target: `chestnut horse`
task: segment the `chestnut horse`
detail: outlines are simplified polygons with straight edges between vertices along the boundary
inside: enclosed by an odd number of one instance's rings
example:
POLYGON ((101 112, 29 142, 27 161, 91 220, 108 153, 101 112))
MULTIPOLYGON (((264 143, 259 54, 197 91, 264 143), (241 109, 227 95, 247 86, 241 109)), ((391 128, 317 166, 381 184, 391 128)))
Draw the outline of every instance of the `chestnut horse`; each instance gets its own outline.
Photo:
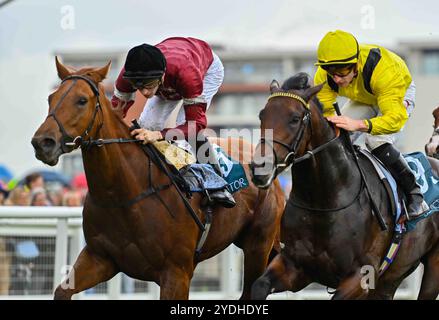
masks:
MULTIPOLYGON (((250 298, 251 285, 264 271, 278 231, 284 203, 279 183, 262 193, 253 185, 234 194, 237 204, 233 209, 215 207, 210 232, 200 254, 195 256, 196 248, 201 232, 166 175, 153 164, 137 143, 131 142, 129 128, 113 110, 100 82, 106 77, 111 63, 102 68, 85 68, 77 71, 63 65, 56 58, 56 65, 61 84, 49 97, 49 114, 32 139, 36 157, 43 162, 52 166, 56 165, 61 155, 73 151, 75 144, 80 144, 89 190, 83 209, 83 229, 86 243, 75 263, 68 279, 55 290, 55 299, 70 299, 72 295, 110 279, 121 271, 131 277, 146 281, 153 281, 160 286, 160 299, 187 299, 192 276, 197 263, 216 255, 233 243, 244 250, 244 283, 241 299, 250 298), (99 139, 105 139, 109 144, 99 145, 99 139), (124 139, 127 143, 118 143, 124 139)), ((245 155, 244 147, 249 145, 240 140, 239 149, 229 150, 232 140, 214 140, 235 159, 251 161, 252 146, 245 155)), ((205 214, 201 208, 201 195, 195 194, 189 201, 199 219, 205 222, 205 214)), ((248 166, 245 166, 246 174, 250 178, 248 166)))
POLYGON ((436 159, 439 159, 439 106, 433 110, 432 114, 434 118, 433 131, 433 133, 429 141, 425 146, 425 152, 427 156, 432 157, 436 159))
POLYGON ((253 285, 252 298, 265 299, 270 293, 290 290, 296 292, 315 282, 336 289, 333 299, 392 299, 400 283, 422 263, 425 267, 419 299, 435 299, 439 292, 439 213, 418 222, 416 228, 403 236, 398 255, 387 271, 379 277, 378 270, 390 245, 395 224, 385 188, 371 164, 362 157, 359 158, 372 197, 378 205, 388 226, 388 231, 382 231, 376 219, 372 214, 371 204, 347 140, 338 137, 336 131, 323 115, 321 106, 315 96, 322 86, 303 86, 304 76, 300 74, 287 81, 291 86, 279 88, 278 82, 272 82, 270 99, 260 114, 262 132, 271 128, 274 138, 270 140, 264 136, 254 152, 262 158, 255 157, 252 166, 253 181, 257 186, 268 187, 273 178, 291 164, 293 186, 281 222, 281 236, 282 250, 272 261, 263 275, 253 285), (375 280, 375 289, 364 280, 366 274, 375 280))
POLYGON ((433 132, 431 137, 428 142, 425 146, 425 152, 432 168, 433 173, 439 178, 439 106, 434 109, 432 113, 434 120, 433 128, 433 132))

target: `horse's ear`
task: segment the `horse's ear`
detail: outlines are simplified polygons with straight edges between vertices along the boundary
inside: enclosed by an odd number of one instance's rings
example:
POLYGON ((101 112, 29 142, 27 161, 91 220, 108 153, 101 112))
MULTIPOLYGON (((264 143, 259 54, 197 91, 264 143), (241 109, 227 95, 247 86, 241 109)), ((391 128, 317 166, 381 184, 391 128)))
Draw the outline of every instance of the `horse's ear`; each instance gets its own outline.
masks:
POLYGON ((302 96, 305 100, 306 101, 308 101, 321 90, 324 84, 323 82, 322 84, 315 86, 312 87, 305 90, 302 96))
POLYGON ((58 56, 55 56, 56 66, 58 75, 61 80, 63 80, 67 77, 69 76, 76 71, 76 70, 70 67, 68 67, 64 65, 59 61, 58 56))
POLYGON ((100 82, 105 79, 108 74, 109 71, 111 67, 111 61, 109 61, 104 67, 94 70, 93 74, 97 76, 95 78, 96 82, 100 82))
POLYGON ((277 80, 273 79, 270 85, 270 93, 272 93, 276 92, 280 90, 280 85, 277 80))

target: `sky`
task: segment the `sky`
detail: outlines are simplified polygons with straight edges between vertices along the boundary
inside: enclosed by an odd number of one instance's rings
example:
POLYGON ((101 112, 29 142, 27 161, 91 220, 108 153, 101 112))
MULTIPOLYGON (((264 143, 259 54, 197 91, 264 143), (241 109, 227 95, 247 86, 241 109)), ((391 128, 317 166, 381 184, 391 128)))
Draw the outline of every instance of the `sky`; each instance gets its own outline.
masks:
POLYGON ((133 46, 144 42, 154 44, 169 36, 189 36, 201 38, 213 44, 250 51, 254 48, 273 50, 315 49, 325 33, 336 28, 352 32, 362 43, 374 43, 392 47, 402 40, 439 41, 439 0, 401 1, 388 0, 380 1, 274 0, 266 1, 232 0, 211 1, 207 0, 121 1, 103 0, 15 0, 0 8, 0 126, 0 162, 10 167, 16 176, 43 165, 35 159, 30 141, 33 134, 47 114, 47 97, 57 80, 53 57, 54 52, 62 50, 94 51, 104 49, 126 50, 133 46))

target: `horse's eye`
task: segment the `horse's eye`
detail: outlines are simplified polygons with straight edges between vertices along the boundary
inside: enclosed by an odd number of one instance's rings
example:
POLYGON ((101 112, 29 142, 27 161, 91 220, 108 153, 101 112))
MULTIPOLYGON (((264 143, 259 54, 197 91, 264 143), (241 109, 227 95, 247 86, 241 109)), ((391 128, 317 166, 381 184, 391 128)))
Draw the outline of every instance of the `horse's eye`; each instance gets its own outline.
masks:
POLYGON ((261 110, 259 113, 259 120, 263 120, 262 119, 264 113, 264 110, 261 110))
POLYGON ((80 97, 77 103, 82 106, 86 104, 87 103, 87 99, 85 97, 81 97, 81 99, 80 97))
POLYGON ((290 124, 296 124, 300 122, 301 118, 297 116, 293 116, 290 120, 290 124))

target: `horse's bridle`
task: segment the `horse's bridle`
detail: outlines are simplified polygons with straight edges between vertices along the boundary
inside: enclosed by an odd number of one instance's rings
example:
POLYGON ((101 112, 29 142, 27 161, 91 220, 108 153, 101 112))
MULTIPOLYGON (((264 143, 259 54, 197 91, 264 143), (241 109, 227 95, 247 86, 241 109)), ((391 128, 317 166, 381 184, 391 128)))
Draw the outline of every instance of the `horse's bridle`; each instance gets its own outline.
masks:
MULTIPOLYGON (((68 152, 71 147, 74 149, 80 146, 84 140, 85 137, 87 137, 94 124, 98 110, 102 112, 102 108, 100 102, 99 95, 99 91, 95 83, 90 79, 84 76, 78 75, 72 75, 67 77, 62 80, 61 84, 69 80, 73 80, 73 82, 64 93, 61 98, 53 109, 49 114, 47 118, 53 117, 57 124, 62 134, 62 141, 61 148, 63 152, 68 152), (78 79, 86 81, 92 90, 97 99, 91 120, 85 130, 82 134, 74 138, 70 135, 67 132, 57 117, 55 112, 61 104, 64 99, 76 84, 78 79)), ((102 125, 102 124, 98 127, 98 132, 102 125)))
MULTIPOLYGON (((100 95, 98 87, 92 80, 87 77, 79 75, 71 75, 62 80, 61 84, 68 80, 73 80, 73 82, 58 102, 57 104, 46 118, 53 117, 57 124, 62 134, 62 141, 61 148, 64 153, 66 153, 81 146, 81 148, 87 147, 88 148, 95 146, 101 147, 105 144, 118 143, 138 143, 142 141, 135 139, 118 138, 108 139, 92 139, 90 136, 86 141, 85 139, 89 134, 94 125, 98 111, 103 112, 100 100, 100 95), (84 132, 74 138, 70 135, 67 132, 57 117, 55 112, 61 104, 61 103, 71 90, 76 84, 78 80, 83 80, 87 82, 96 97, 96 102, 92 117, 84 132)), ((103 122, 99 124, 96 134, 98 134, 103 125, 103 122)))
POLYGON ((272 148, 275 159, 275 169, 288 167, 294 161, 297 148, 302 139, 305 130, 310 123, 311 117, 310 107, 308 103, 301 97, 295 94, 287 92, 275 92, 269 96, 268 100, 275 97, 288 97, 300 102, 304 106, 305 110, 298 133, 296 137, 292 143, 288 144, 279 140, 272 139, 273 145, 266 139, 262 137, 259 142, 268 144, 272 148), (279 162, 277 155, 274 148, 274 143, 278 144, 288 150, 288 153, 285 157, 282 162, 279 162), (292 157, 293 161, 290 161, 290 157, 292 157))
POLYGON ((269 96, 268 100, 275 97, 287 97, 299 101, 305 110, 298 133, 296 137, 292 143, 288 144, 280 140, 272 139, 273 144, 270 143, 268 139, 262 138, 260 139, 260 143, 268 144, 272 148, 275 159, 273 174, 280 168, 285 168, 310 158, 314 157, 315 154, 323 150, 330 144, 336 140, 340 136, 338 134, 331 140, 319 146, 312 150, 308 150, 305 155, 300 157, 296 157, 297 149, 303 137, 305 131, 308 125, 312 131, 311 120, 311 116, 310 105, 301 97, 295 94, 288 92, 275 92, 269 96), (274 148, 274 144, 278 144, 288 150, 288 154, 284 158, 282 162, 279 162, 277 155, 274 148))

